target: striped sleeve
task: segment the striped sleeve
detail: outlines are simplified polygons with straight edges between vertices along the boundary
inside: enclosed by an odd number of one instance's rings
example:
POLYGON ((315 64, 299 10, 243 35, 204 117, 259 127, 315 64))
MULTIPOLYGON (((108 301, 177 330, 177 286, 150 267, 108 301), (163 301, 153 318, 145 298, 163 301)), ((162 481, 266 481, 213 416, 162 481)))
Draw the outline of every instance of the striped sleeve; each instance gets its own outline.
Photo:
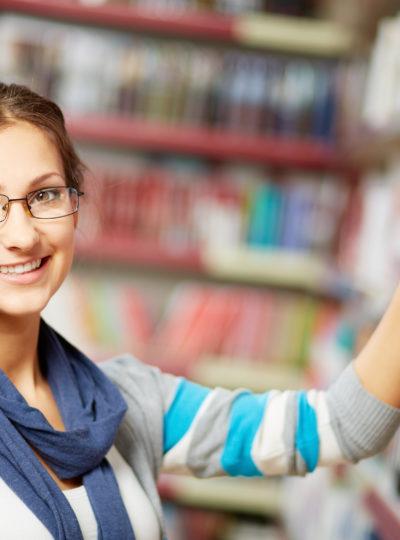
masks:
POLYGON ((255 394, 245 390, 230 391, 220 388, 211 390, 181 378, 170 379, 168 404, 164 413, 163 470, 170 472, 185 472, 201 477, 223 475, 240 476, 255 476, 292 474, 303 475, 319 466, 343 462, 355 462, 379 451, 386 445, 400 422, 400 411, 378 400, 363 389, 353 368, 349 366, 328 391, 271 391, 261 394, 255 394))

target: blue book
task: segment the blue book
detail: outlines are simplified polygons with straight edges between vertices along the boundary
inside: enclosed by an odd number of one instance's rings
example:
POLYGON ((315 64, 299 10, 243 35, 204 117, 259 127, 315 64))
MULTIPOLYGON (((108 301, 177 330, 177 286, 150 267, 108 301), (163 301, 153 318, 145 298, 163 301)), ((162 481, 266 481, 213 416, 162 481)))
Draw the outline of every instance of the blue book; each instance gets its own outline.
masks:
POLYGON ((310 248, 310 227, 315 199, 313 187, 309 184, 299 182, 288 187, 284 199, 284 212, 281 237, 281 245, 286 248, 296 250, 305 250, 310 248))
POLYGON ((315 99, 313 108, 312 129, 312 134, 314 137, 326 140, 332 140, 334 136, 336 108, 335 81, 335 72, 332 70, 324 69, 322 67, 316 71, 317 82, 315 99))
POLYGON ((277 246, 279 242, 282 213, 282 202, 283 204, 282 192, 280 188, 271 184, 263 184, 256 189, 252 195, 249 212, 248 244, 255 246, 277 246))

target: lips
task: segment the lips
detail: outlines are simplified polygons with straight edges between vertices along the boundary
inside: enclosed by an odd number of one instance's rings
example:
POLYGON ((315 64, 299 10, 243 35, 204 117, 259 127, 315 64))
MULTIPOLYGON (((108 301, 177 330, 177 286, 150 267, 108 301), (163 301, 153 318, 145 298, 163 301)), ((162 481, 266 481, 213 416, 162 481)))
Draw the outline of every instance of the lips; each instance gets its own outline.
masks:
POLYGON ((33 271, 40 267, 45 262, 46 262, 49 257, 44 257, 42 258, 38 258, 25 263, 18 263, 11 265, 0 265, 0 273, 5 274, 21 274, 33 271))
POLYGON ((40 259, 36 259, 36 260, 23 264, 19 264, 11 266, 0 265, 0 272, 5 274, 10 273, 22 274, 23 273, 29 272, 36 269, 40 267, 42 260, 40 259))
POLYGON ((47 263, 51 256, 41 258, 33 259, 28 263, 9 266, 0 266, 0 277, 1 281, 6 281, 17 284, 32 284, 41 278, 47 267, 47 263), (10 267, 12 271, 9 271, 10 267))

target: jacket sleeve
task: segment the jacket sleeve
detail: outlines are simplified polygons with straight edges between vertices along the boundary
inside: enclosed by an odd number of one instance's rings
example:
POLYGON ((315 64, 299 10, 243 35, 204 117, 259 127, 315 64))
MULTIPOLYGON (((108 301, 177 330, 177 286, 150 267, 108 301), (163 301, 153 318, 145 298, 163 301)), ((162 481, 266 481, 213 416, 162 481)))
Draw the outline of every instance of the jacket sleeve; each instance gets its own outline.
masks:
POLYGON ((362 386, 352 364, 345 369, 334 384, 326 391, 269 391, 262 394, 255 394, 243 389, 234 391, 218 388, 212 390, 179 377, 164 373, 155 367, 145 364, 127 355, 103 363, 101 367, 122 392, 128 407, 119 438, 120 451, 135 464, 144 451, 156 477, 161 467, 164 471, 189 473, 201 477, 224 475, 303 475, 319 466, 345 462, 355 462, 376 453, 385 447, 400 423, 400 410, 390 406, 372 396, 362 386))
POLYGON ((238 476, 285 475, 303 475, 319 466, 345 462, 354 462, 376 453, 385 447, 400 423, 400 411, 378 400, 363 388, 351 363, 327 391, 269 391, 262 394, 255 394, 245 390, 230 391, 219 388, 211 390, 186 380, 159 373, 159 388, 165 388, 163 419, 163 470, 170 472, 186 472, 201 477, 224 475, 238 476))

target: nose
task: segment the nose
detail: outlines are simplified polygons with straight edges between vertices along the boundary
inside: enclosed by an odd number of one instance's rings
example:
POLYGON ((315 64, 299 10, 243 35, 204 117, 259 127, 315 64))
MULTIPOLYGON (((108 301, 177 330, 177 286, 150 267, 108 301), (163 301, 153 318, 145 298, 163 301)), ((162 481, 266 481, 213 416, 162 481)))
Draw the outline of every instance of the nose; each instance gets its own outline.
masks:
POLYGON ((30 214, 25 202, 21 201, 10 203, 7 219, 3 222, 0 223, 0 243, 6 248, 10 250, 23 251, 29 251, 36 245, 39 240, 39 235, 35 221, 30 214))

